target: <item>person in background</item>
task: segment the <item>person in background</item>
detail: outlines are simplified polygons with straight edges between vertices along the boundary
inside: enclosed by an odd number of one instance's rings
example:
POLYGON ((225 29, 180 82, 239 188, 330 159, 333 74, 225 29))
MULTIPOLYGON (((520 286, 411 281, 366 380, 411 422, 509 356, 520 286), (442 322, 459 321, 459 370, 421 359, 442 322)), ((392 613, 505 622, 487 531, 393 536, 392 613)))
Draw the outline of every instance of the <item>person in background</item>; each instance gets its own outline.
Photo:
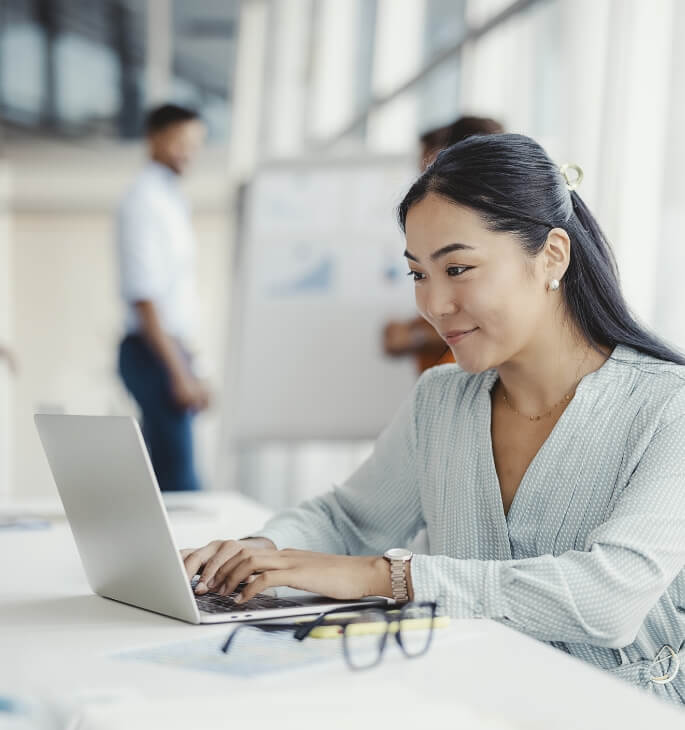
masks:
POLYGON ((205 127, 196 111, 167 103, 152 110, 147 116, 145 128, 149 159, 123 198, 116 216, 116 237, 121 294, 126 306, 126 334, 119 347, 119 372, 126 387, 142 411, 142 429, 156 476, 162 491, 196 490, 200 487, 194 464, 192 426, 193 414, 209 407, 208 387, 194 374, 190 343, 193 335, 195 241, 192 229, 189 205, 179 186, 179 178, 185 172, 204 140, 205 127))
MULTIPOLYGON (((392 357, 404 357, 410 355, 415 357, 417 370, 419 374, 431 367, 442 364, 455 362, 453 356, 443 340, 430 323, 420 316, 407 321, 391 321, 385 326, 383 334, 383 344, 385 353, 392 357)), ((462 116, 451 124, 425 132, 420 138, 420 168, 422 172, 434 161, 440 151, 472 135, 481 135, 503 133, 504 129, 500 123, 490 118, 471 116, 462 116)))

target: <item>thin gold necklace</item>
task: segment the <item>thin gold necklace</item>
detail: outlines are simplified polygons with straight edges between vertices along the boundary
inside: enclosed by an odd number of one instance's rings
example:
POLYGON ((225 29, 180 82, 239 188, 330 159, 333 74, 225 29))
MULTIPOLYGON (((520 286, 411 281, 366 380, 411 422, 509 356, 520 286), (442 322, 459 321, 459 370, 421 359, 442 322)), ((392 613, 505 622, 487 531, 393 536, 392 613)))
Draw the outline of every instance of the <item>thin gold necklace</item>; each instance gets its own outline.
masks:
POLYGON ((589 348, 587 348, 585 355, 576 372, 576 383, 571 391, 570 391, 559 401, 553 405, 546 411, 539 415, 534 415, 528 416, 515 409, 507 397, 503 383, 500 380, 500 384, 503 398, 505 405, 514 413, 518 416, 526 419, 530 421, 538 421, 545 417, 550 417, 555 408, 562 404, 568 404, 575 394, 576 389, 580 380, 578 374, 586 360, 589 352, 589 348))
POLYGON ((521 413, 512 406, 504 391, 504 387, 500 381, 502 392, 504 402, 509 409, 518 416, 531 421, 538 421, 545 417, 551 416, 553 410, 563 403, 568 403, 572 398, 575 393, 575 388, 567 394, 559 401, 552 406, 545 412, 539 415, 535 415, 527 416, 521 413))

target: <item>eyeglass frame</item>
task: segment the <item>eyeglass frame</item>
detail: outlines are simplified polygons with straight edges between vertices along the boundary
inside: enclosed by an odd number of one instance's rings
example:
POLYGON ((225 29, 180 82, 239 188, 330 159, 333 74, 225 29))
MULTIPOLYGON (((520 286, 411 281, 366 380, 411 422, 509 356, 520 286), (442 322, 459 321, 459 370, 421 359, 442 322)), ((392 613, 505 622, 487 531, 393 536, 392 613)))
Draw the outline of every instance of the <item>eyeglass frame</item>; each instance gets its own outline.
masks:
POLYGON ((437 602, 407 602, 398 608, 385 609, 377 607, 354 611, 348 606, 335 608, 321 613, 311 621, 299 623, 282 623, 242 622, 236 626, 222 646, 221 651, 227 654, 235 637, 241 628, 252 627, 268 632, 287 631, 293 631, 293 637, 300 642, 307 638, 314 629, 322 625, 329 616, 341 613, 374 613, 382 614, 386 622, 386 629, 382 636, 378 649, 378 657, 374 663, 362 667, 355 665, 351 659, 347 643, 347 627, 359 624, 354 621, 342 624, 343 651, 347 664, 352 670, 359 671, 372 668, 378 665, 382 659, 386 647, 388 635, 394 633, 395 639, 405 657, 409 659, 417 658, 426 654, 432 643, 437 607, 437 602), (409 653, 403 643, 400 623, 403 619, 403 614, 407 609, 430 608, 431 612, 430 622, 430 632, 424 648, 419 653, 413 654, 409 653), (396 631, 391 631, 390 627, 396 621, 398 625, 396 631))

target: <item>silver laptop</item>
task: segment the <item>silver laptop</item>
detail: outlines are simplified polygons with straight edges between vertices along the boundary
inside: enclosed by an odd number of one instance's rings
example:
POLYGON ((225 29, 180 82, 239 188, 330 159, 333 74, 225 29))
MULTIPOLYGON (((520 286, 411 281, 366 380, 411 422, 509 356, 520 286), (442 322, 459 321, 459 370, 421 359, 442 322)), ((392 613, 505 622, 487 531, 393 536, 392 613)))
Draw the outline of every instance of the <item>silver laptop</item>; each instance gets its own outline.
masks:
POLYGON ((196 624, 268 619, 318 613, 338 606, 364 607, 389 604, 386 598, 373 598, 356 601, 335 601, 315 594, 283 588, 260 594, 244 604, 235 604, 232 597, 210 593, 199 597, 194 594, 172 534, 162 498, 138 424, 132 417, 36 414, 35 422, 91 588, 97 595, 196 624))

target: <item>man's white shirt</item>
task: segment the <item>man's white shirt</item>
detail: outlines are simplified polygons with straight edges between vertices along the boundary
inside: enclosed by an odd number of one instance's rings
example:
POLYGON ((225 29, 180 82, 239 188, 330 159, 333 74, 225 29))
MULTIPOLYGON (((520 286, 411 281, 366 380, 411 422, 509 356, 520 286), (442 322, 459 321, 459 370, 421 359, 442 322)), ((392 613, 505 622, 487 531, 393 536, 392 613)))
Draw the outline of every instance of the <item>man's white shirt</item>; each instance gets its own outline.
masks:
POLYGON ((140 322, 134 302, 145 300, 153 302, 165 332, 189 345, 193 339, 195 300, 195 239, 192 229, 189 205, 179 187, 177 175, 164 165, 150 160, 124 195, 117 212, 116 235, 120 277, 120 291, 126 305, 125 329, 128 334, 140 331, 140 322))

